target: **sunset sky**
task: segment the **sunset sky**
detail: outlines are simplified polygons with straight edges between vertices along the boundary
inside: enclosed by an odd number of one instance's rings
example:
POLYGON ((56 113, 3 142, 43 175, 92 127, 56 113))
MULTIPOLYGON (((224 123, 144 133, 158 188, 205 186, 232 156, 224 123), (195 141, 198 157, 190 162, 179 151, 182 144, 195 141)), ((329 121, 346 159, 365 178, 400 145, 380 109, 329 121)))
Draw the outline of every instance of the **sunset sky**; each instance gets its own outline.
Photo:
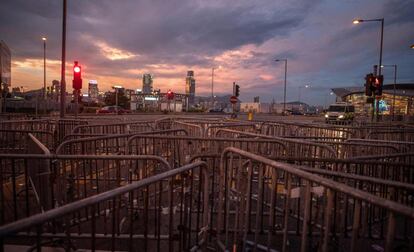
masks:
MULTIPOLYGON (((211 95, 211 67, 220 68, 215 70, 215 93, 219 95, 231 93, 233 80, 241 86, 241 101, 252 101, 254 96, 260 96, 262 101, 283 101, 284 62, 273 62, 277 58, 288 58, 287 101, 297 100, 300 86, 310 85, 309 89, 302 89, 301 100, 311 104, 323 104, 323 98, 329 96, 330 88, 345 86, 362 86, 364 76, 372 70, 372 65, 378 64, 380 28, 380 22, 368 22, 357 25, 351 24, 354 18, 370 19, 385 18, 383 64, 398 64, 398 83, 414 83, 414 50, 409 48, 414 42, 414 0, 408 0, 319 0, 216 0, 68 0, 67 41, 67 75, 68 91, 71 91, 72 70, 73 60, 79 61, 83 68, 84 92, 90 79, 98 80, 100 89, 106 91, 113 85, 122 85, 127 88, 136 89, 142 86, 141 74, 148 73, 154 74, 154 87, 164 91, 171 89, 176 92, 184 92, 186 70, 194 70, 196 81, 196 95, 211 95)), ((23 86, 29 89, 43 87, 43 36, 47 36, 47 85, 54 79, 60 80, 62 0, 0 0, 0 39, 7 43, 12 53, 12 86, 23 86)), ((393 79, 393 68, 384 69, 385 83, 391 83, 393 79)))

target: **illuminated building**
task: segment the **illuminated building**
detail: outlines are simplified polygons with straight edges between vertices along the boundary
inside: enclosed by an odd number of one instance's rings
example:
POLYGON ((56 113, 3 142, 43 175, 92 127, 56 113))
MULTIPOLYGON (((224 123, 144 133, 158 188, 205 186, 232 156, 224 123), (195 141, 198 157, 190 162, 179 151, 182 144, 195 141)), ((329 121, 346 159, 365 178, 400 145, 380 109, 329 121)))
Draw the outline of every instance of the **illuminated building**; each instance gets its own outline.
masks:
POLYGON ((189 105, 193 105, 194 104, 195 92, 195 84, 194 71, 188 71, 187 74, 186 81, 185 92, 188 97, 188 101, 189 105))
POLYGON ((99 95, 98 82, 95 80, 89 80, 88 87, 88 97, 93 100, 98 100, 99 95))
MULTIPOLYGON (((395 107, 393 109, 394 91, 394 84, 387 84, 383 86, 383 93, 379 100, 379 111, 381 115, 391 115, 393 110, 394 109, 395 115, 414 115, 414 105, 413 101, 414 97, 414 83, 401 83, 399 84, 395 84, 395 107)), ((360 87, 356 87, 334 88, 332 90, 337 97, 346 102, 352 103, 355 107, 355 113, 362 115, 369 115, 371 108, 371 104, 367 103, 367 96, 365 96, 365 88, 362 84, 360 87)))
POLYGON ((142 79, 143 83, 142 87, 142 91, 144 94, 148 94, 152 93, 153 89, 153 76, 150 74, 144 74, 142 79))

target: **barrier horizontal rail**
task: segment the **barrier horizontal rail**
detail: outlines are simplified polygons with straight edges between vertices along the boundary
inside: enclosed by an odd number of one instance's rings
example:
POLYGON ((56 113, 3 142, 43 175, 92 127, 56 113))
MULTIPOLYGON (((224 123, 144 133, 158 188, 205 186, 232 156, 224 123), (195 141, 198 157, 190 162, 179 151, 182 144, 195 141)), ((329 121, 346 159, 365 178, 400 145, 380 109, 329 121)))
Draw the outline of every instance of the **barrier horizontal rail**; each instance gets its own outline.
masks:
POLYGON ((286 156, 286 145, 278 140, 268 139, 216 138, 211 138, 179 136, 168 136, 146 135, 136 135, 130 137, 126 145, 128 148, 128 154, 135 154, 137 155, 148 154, 160 156, 166 159, 173 168, 185 164, 190 160, 192 156, 202 154, 217 154, 222 152, 227 147, 233 146, 263 155, 286 156))
MULTIPOLYGON (((168 130, 158 130, 145 132, 135 133, 121 134, 90 136, 86 133, 86 137, 67 140, 61 143, 56 149, 56 153, 63 154, 122 154, 126 153, 127 141, 131 136, 138 135, 150 135, 154 134, 159 135, 164 135, 185 136, 189 133, 184 129, 170 129, 168 130)), ((68 138, 72 136, 73 135, 68 135, 68 138)))
POLYGON ((305 171, 296 166, 271 160, 239 149, 229 147, 223 152, 221 160, 218 212, 216 227, 218 249, 224 250, 229 249, 245 251, 246 247, 256 251, 258 247, 266 250, 273 249, 284 251, 306 251, 310 250, 331 251, 340 249, 352 251, 368 250, 372 246, 383 247, 385 251, 392 251, 394 245, 409 246, 412 239, 410 230, 405 237, 403 230, 395 227, 407 222, 410 227, 414 217, 414 209, 395 202, 305 171), (365 221, 367 215, 372 212, 379 213, 380 219, 374 219, 370 229, 365 221), (291 200, 295 197, 300 197, 301 201, 291 200))
POLYGON ((256 139, 260 138, 265 139, 272 139, 277 140, 284 143, 287 147, 287 152, 286 156, 295 157, 303 157, 301 156, 310 157, 317 157, 321 158, 336 157, 336 153, 334 149, 330 146, 323 144, 321 144, 310 141, 288 138, 253 133, 233 130, 227 129, 220 129, 216 132, 216 136, 233 137, 252 137, 256 139))
POLYGON ((82 125, 78 126, 73 129, 72 133, 77 134, 81 133, 92 134, 123 134, 127 133, 136 132, 149 131, 154 129, 153 122, 145 121, 138 121, 134 122, 128 122, 108 124, 108 123, 104 124, 100 124, 82 125))
POLYGON ((59 237, 66 248, 98 250, 159 251, 163 248, 172 251, 188 251, 192 249, 202 249, 206 246, 208 226, 208 193, 209 177, 204 162, 198 162, 156 175, 92 196, 71 203, 28 218, 17 221, 0 227, 0 247, 15 242, 30 244, 39 251, 44 246, 50 245, 59 237), (108 242, 97 241, 97 239, 103 239, 108 242))
POLYGON ((47 131, 31 130, 24 130, 4 129, 0 129, 0 153, 30 153, 28 148, 29 134, 33 135, 37 138, 50 149, 54 149, 56 140, 55 135, 51 132, 47 131))
POLYGON ((51 208, 62 205, 105 191, 151 176, 170 169, 170 165, 161 157, 150 155, 63 155, 45 154, 41 155, 27 154, 0 154, 0 180, 2 184, 0 191, 0 224, 20 219, 51 208))
POLYGON ((398 152, 414 152, 414 142, 404 141, 385 140, 367 139, 362 139, 350 138, 352 139, 348 139, 346 142, 358 143, 365 144, 386 144, 391 145, 397 148, 398 150, 398 152))

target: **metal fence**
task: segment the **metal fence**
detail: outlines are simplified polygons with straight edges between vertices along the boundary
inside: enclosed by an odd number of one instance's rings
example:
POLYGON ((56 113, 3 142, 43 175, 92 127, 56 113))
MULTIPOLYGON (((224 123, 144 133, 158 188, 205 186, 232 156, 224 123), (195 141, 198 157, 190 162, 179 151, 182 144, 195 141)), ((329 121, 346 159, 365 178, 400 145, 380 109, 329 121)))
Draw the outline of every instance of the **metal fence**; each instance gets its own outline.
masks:
POLYGON ((308 251, 318 250, 323 251, 367 251, 375 249, 383 249, 388 252, 398 247, 412 250, 412 233, 414 214, 414 209, 412 208, 349 186, 345 184, 307 172, 293 165, 275 161, 235 148, 227 148, 222 155, 220 170, 216 230, 218 247, 222 250, 244 251, 248 248, 253 250, 308 251), (400 228, 405 222, 408 229, 400 228), (302 200, 293 200, 298 197, 302 200))
POLYGON ((209 177, 206 171, 205 163, 197 162, 188 165, 121 186, 115 189, 82 199, 58 208, 0 227, 0 245, 4 250, 4 244, 26 244, 39 251, 44 247, 60 246, 66 250, 89 249, 93 251, 98 250, 159 251, 165 250, 172 251, 187 251, 205 248, 207 239, 208 223, 208 193, 209 177))

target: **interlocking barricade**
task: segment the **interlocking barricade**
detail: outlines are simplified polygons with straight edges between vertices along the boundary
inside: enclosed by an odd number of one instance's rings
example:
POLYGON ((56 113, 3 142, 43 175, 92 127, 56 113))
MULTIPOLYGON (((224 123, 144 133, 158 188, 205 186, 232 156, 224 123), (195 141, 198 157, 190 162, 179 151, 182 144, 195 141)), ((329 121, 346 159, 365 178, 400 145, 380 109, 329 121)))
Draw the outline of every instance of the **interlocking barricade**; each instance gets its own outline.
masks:
POLYGON ((353 132, 344 128, 340 127, 331 127, 324 125, 306 124, 308 125, 299 125, 293 133, 294 136, 298 136, 311 137, 311 136, 326 137, 345 138, 346 139, 352 137, 353 132))
POLYGON ((398 152, 402 152, 400 153, 407 152, 414 152, 414 142, 402 141, 383 140, 367 139, 359 139, 351 138, 353 139, 349 139, 345 142, 355 143, 366 144, 385 144, 393 146, 398 149, 398 152))
MULTIPOLYGON (((116 134, 105 136, 80 137, 83 135, 81 134, 68 135, 67 138, 76 138, 74 139, 65 141, 57 147, 56 152, 58 154, 69 154, 73 155, 78 154, 122 154, 126 153, 127 141, 131 136, 137 135, 135 132, 130 134, 116 134)), ((139 133, 139 135, 150 135, 154 134, 161 135, 184 136, 188 135, 187 131, 183 129, 173 129, 169 130, 163 130, 144 132, 139 133)))
POLYGON ((336 158, 351 158, 359 156, 372 155, 387 155, 393 153, 397 153, 400 151, 397 147, 390 144, 382 143, 363 143, 343 141, 342 142, 334 141, 314 141, 314 142, 327 145, 332 147, 336 152, 336 158))
POLYGON ((129 138, 127 143, 128 149, 128 154, 144 155, 156 155, 165 158, 173 168, 186 164, 195 156, 210 154, 216 155, 222 152, 227 147, 231 146, 243 149, 266 156, 284 156, 286 152, 286 145, 281 141, 270 139, 216 138, 187 137, 181 136, 167 136, 145 135, 136 135, 129 138))
POLYGON ((197 162, 191 164, 118 187, 108 191, 91 196, 52 210, 0 227, 0 245, 2 249, 13 248, 13 243, 31 245, 39 251, 43 248, 56 246, 71 250, 75 250, 138 251, 194 251, 199 250, 206 251, 208 226, 209 178, 204 162, 197 162))
POLYGON ((223 121, 214 121, 192 120, 188 120, 180 121, 174 120, 173 125, 174 128, 180 128, 185 129, 189 132, 191 136, 200 137, 213 137, 218 129, 224 128, 250 132, 254 132, 255 133, 259 131, 257 124, 253 123, 239 123, 223 121))
POLYGON ((2 184, 0 192, 0 215, 2 224, 38 213, 44 210, 82 199, 141 179, 170 169, 169 164, 163 159, 157 156, 143 155, 125 156, 103 155, 51 155, 45 154, 41 155, 29 154, 0 154, 0 177, 2 184))
POLYGON ((28 146, 29 138, 29 134, 32 134, 50 149, 54 149, 55 145, 55 140, 54 136, 52 132, 35 130, 26 130, 0 129, 0 153, 30 153, 28 146))
POLYGON ((414 129, 403 129, 401 130, 385 130, 371 131, 367 136, 368 139, 386 140, 395 141, 404 141, 413 142, 414 140, 414 129))
MULTIPOLYGON (((342 181, 360 181, 372 183, 379 183, 379 186, 384 186, 380 189, 376 188, 377 187, 365 186, 360 183, 348 183, 348 185, 357 187, 358 188, 363 188, 372 193, 380 196, 389 191, 387 183, 395 183, 395 186, 402 185, 408 185, 407 189, 414 185, 414 166, 411 164, 407 164, 395 162, 387 162, 376 160, 330 159, 276 157, 269 157, 270 159, 278 161, 286 162, 290 164, 295 164, 308 171, 329 176, 333 179, 339 178, 342 181)), ((396 193, 403 200, 399 201, 400 203, 412 205, 414 198, 409 197, 413 192, 409 190, 396 193)))
POLYGON ((86 125, 82 125, 78 126, 73 129, 72 133, 77 134, 123 134, 137 132, 150 131, 154 129, 150 122, 144 121, 139 122, 131 122, 111 124, 100 124, 86 125))
POLYGON ((304 157, 327 158, 331 158, 336 157, 336 152, 332 147, 327 145, 304 140, 280 137, 261 134, 257 134, 248 132, 239 131, 227 129, 221 129, 216 132, 216 136, 221 137, 234 138, 247 137, 257 139, 272 139, 277 140, 285 144, 287 148, 286 152, 286 156, 293 157, 304 157))
POLYGON ((202 137, 204 134, 204 130, 202 126, 201 125, 185 122, 178 121, 174 121, 172 127, 176 129, 185 129, 188 133, 189 131, 189 136, 200 137, 202 137))
POLYGON ((383 155, 373 155, 361 156, 350 158, 347 159, 350 160, 355 160, 353 161, 362 160, 360 161, 367 160, 374 160, 391 163, 398 163, 412 165, 414 164, 414 152, 408 152, 406 153, 399 153, 383 155))
POLYGON ((272 160, 238 149, 230 147, 223 152, 220 166, 218 203, 215 207, 217 214, 216 221, 212 227, 217 235, 216 241, 218 249, 223 250, 243 251, 250 250, 297 251, 368 251, 377 250, 392 251, 398 248, 413 251, 412 237, 414 214, 414 209, 389 199, 366 192, 363 188, 358 189, 322 176, 317 175, 306 171, 297 166, 272 160), (407 231, 403 228, 406 222, 407 231), (374 216, 378 218, 369 219, 374 216))
POLYGON ((11 130, 9 129, 16 130, 27 130, 42 131, 53 132, 55 127, 53 122, 49 120, 43 119, 38 119, 34 120, 20 120, 4 121, 0 122, 0 129, 5 130, 11 130))

